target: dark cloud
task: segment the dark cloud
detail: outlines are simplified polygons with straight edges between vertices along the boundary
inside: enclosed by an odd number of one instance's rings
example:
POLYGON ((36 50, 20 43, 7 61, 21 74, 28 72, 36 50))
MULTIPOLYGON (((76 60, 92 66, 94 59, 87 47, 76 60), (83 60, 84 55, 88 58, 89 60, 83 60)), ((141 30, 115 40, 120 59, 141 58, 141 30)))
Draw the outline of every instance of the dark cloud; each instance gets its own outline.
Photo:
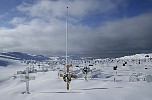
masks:
POLYGON ((94 56, 108 57, 111 56, 111 57, 120 56, 131 54, 148 52, 152 52, 152 46, 151 48, 152 38, 151 40, 152 34, 152 15, 151 13, 149 14, 145 14, 135 17, 131 18, 127 18, 123 19, 117 21, 109 22, 104 26, 100 27, 98 31, 96 30, 95 34, 97 32, 98 32, 92 43, 88 43, 89 45, 92 44, 91 47, 89 46, 88 54, 94 54, 94 56))

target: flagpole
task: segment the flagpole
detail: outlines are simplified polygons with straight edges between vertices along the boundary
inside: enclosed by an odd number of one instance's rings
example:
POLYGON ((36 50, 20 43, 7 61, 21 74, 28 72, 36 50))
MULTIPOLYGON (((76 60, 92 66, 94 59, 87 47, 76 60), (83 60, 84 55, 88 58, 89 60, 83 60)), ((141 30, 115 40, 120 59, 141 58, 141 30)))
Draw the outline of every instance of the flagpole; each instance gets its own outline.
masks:
POLYGON ((68 62, 67 58, 68 46, 68 8, 67 6, 67 10, 66 21, 66 66, 68 62))
POLYGON ((69 83, 70 85, 69 80, 69 67, 67 58, 68 46, 68 8, 67 6, 67 10, 66 23, 66 71, 67 69, 66 73, 67 77, 66 76, 67 80, 67 90, 69 90, 69 83))

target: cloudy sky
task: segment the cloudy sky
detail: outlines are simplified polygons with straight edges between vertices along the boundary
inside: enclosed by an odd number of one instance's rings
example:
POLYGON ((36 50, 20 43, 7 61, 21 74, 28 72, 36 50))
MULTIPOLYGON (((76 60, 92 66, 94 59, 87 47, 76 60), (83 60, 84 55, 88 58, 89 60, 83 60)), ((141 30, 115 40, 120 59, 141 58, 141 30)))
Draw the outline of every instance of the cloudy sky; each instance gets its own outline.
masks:
POLYGON ((61 55, 65 54, 65 45, 66 23, 66 7, 69 6, 69 28, 68 41, 69 45, 68 50, 70 54, 85 56, 102 57, 116 57, 138 53, 148 53, 152 52, 152 0, 0 0, 0 51, 18 51, 31 53, 51 55, 61 55))

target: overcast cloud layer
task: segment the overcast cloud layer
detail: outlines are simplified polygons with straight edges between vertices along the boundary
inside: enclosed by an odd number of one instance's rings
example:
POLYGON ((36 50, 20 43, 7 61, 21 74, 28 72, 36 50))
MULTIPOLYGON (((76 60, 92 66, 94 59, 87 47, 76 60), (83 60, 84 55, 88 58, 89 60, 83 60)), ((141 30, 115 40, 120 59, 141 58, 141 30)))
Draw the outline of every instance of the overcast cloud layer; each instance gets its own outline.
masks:
POLYGON ((129 0, 114 0, 116 1, 110 0, 36 0, 31 3, 24 1, 20 4, 11 9, 11 12, 18 13, 15 15, 10 17, 8 21, 4 18, 10 16, 9 13, 1 14, 0 16, 0 20, 5 20, 8 26, 1 25, 0 30, 0 49, 8 51, 20 51, 32 53, 38 53, 51 55, 64 54, 65 50, 65 44, 66 22, 66 8, 68 5, 69 9, 69 47, 68 49, 70 54, 76 54, 84 56, 110 57, 126 55, 137 53, 143 53, 152 52, 152 45, 151 47, 152 41, 152 16, 151 7, 147 12, 143 12, 133 16, 127 16, 127 14, 120 17, 111 17, 114 13, 118 13, 120 10, 120 8, 127 8, 129 0), (88 20, 88 25, 84 20, 89 16, 93 16, 99 18, 94 20, 88 20), (99 16, 103 15, 103 21, 99 16), (96 22, 95 25, 90 24, 96 22))

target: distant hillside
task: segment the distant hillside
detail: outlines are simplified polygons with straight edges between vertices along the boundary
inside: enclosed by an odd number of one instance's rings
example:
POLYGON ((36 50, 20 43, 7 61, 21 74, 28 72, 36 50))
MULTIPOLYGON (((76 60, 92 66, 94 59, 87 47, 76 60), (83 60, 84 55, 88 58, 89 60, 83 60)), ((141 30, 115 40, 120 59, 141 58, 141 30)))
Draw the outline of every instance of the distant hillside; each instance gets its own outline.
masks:
POLYGON ((0 54, 0 58, 5 58, 15 60, 35 60, 39 61, 48 60, 49 58, 42 55, 33 55, 25 53, 19 52, 3 52, 1 53, 0 54))
POLYGON ((35 55, 19 52, 1 52, 0 55, 0 66, 6 67, 11 64, 15 63, 16 61, 25 60, 33 60, 40 61, 47 60, 51 59, 42 55, 35 55))
POLYGON ((146 54, 141 53, 143 54, 138 54, 127 56, 122 57, 119 59, 141 59, 148 58, 152 58, 152 53, 146 54))
MULTIPOLYGON (((50 57, 46 57, 42 55, 34 55, 26 53, 18 52, 0 52, 0 66, 5 66, 5 67, 15 62, 15 61, 26 60, 34 60, 38 61, 51 60, 49 59, 56 60, 65 60, 65 56, 50 57)), ((150 54, 137 54, 129 56, 126 56, 118 58, 119 59, 138 59, 151 58, 152 60, 152 53, 150 54)), ((70 55, 69 57, 68 55, 68 60, 93 60, 93 58, 91 57, 81 57, 74 55, 70 55)))

